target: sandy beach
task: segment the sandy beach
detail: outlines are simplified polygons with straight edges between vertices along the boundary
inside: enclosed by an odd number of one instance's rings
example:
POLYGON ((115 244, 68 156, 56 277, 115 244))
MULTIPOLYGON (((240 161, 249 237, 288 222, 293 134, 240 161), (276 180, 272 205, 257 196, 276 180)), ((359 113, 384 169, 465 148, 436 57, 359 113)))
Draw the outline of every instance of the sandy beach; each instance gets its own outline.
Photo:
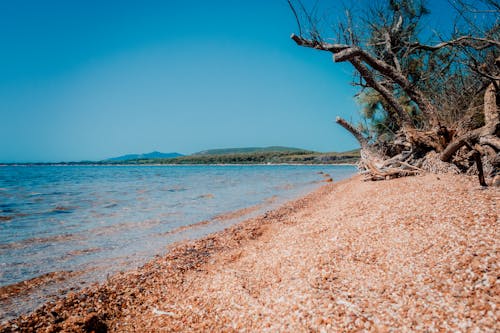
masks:
POLYGON ((306 332, 366 331, 370 332, 457 331, 495 332, 500 330, 499 207, 500 191, 496 188, 480 188, 475 178, 451 175, 426 175, 378 182, 363 182, 360 176, 336 183, 329 183, 305 197, 203 239, 176 244, 165 257, 159 257, 140 268, 110 277, 107 282, 69 295, 60 301, 48 304, 31 314, 0 325, 0 332, 24 331, 29 332, 167 332, 171 331, 306 332))

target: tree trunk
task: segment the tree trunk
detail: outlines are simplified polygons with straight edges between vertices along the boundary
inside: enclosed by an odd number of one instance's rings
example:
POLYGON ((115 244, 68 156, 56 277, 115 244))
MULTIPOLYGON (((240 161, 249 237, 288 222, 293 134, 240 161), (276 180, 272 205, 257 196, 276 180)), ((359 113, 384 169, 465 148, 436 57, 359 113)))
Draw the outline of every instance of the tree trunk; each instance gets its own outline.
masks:
POLYGON ((351 124, 342 118, 337 116, 336 121, 336 122, 349 132, 356 138, 360 145, 362 149, 364 149, 368 147, 368 141, 362 134, 359 130, 358 130, 351 124))

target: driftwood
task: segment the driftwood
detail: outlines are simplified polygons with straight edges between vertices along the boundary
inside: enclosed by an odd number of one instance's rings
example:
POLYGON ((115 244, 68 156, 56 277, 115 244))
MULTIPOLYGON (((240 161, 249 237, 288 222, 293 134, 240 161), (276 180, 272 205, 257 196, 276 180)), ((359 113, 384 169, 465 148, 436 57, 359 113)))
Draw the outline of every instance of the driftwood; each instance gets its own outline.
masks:
POLYGON ((365 161, 364 164, 368 172, 367 176, 364 180, 385 180, 389 179, 402 177, 407 176, 420 174, 423 170, 422 171, 415 167, 411 167, 407 169, 390 167, 379 168, 370 161, 365 161))

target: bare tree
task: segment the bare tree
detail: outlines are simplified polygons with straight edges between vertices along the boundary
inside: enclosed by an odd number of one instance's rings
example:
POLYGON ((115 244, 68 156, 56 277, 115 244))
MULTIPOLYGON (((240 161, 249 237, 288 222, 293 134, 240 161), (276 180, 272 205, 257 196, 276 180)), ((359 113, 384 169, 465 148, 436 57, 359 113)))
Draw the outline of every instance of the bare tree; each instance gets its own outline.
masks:
POLYGON ((299 35, 290 35, 297 45, 332 53, 334 62, 347 62, 352 65, 358 78, 355 82, 370 99, 373 106, 384 111, 384 125, 394 133, 389 138, 369 137, 363 130, 341 118, 336 122, 356 137, 362 147, 362 159, 360 165, 373 180, 419 173, 425 169, 434 171, 453 170, 469 173, 475 170, 482 175, 483 163, 488 167, 487 175, 491 177, 498 173, 500 142, 500 122, 498 105, 500 93, 500 27, 499 22, 500 6, 497 0, 483 0, 480 5, 473 6, 463 0, 450 0, 455 8, 457 16, 452 34, 446 39, 434 34, 439 40, 433 43, 421 41, 422 37, 430 32, 422 30, 422 19, 429 13, 423 0, 389 0, 385 2, 376 2, 364 15, 353 17, 350 10, 345 11, 345 20, 337 25, 334 42, 324 37, 318 26, 318 18, 299 1, 288 0, 289 5, 298 23, 299 35), (480 27, 474 23, 474 15, 482 15, 484 24, 480 27), (483 119, 473 122, 479 113, 483 119), (478 111, 482 106, 482 114, 478 111))

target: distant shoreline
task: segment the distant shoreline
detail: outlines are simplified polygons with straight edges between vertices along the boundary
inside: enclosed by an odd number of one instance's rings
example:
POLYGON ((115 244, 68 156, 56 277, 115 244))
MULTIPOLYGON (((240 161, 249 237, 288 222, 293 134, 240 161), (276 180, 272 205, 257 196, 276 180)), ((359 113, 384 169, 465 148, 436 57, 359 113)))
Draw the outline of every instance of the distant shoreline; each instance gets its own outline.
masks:
POLYGON ((167 155, 178 154, 173 152, 168 154, 156 152, 145 154, 135 154, 100 160, 63 161, 53 162, 34 162, 30 161, 26 162, 6 162, 0 163, 1 166, 10 165, 110 165, 262 165, 314 165, 347 164, 354 164, 358 162, 360 158, 360 151, 356 150, 343 152, 329 152, 323 153, 292 148, 282 147, 268 147, 264 148, 249 148, 227 149, 218 149, 205 151, 189 155, 184 155, 172 157, 163 157, 167 155))
POLYGON ((357 163, 284 163, 216 163, 212 164, 208 163, 207 164, 197 163, 188 164, 180 163, 143 163, 139 164, 135 163, 84 163, 62 162, 60 163, 6 163, 0 164, 0 167, 19 166, 19 167, 42 166, 88 166, 92 167, 99 166, 319 166, 323 165, 328 166, 357 166, 357 163))

